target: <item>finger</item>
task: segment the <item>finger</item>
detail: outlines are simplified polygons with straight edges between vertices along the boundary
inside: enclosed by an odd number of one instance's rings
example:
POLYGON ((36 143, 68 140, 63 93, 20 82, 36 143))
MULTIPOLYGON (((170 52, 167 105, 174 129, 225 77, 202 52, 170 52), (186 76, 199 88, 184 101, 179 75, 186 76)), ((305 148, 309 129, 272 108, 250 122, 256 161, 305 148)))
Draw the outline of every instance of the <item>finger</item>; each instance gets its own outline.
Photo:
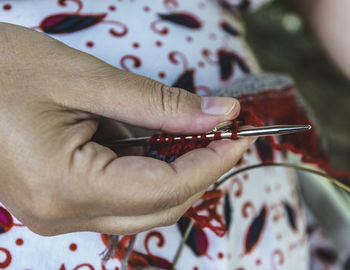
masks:
POLYGON ((123 124, 117 121, 110 119, 104 118, 99 121, 98 129, 93 138, 99 142, 103 142, 130 137, 134 137, 131 131, 126 128, 123 124))
POLYGON ((182 204, 195 194, 205 189, 217 180, 220 176, 233 167, 254 140, 246 138, 234 141, 226 140, 212 142, 207 148, 194 150, 182 156, 170 164, 151 158, 130 156, 118 158, 109 155, 110 149, 94 144, 89 143, 75 153, 73 167, 76 175, 83 175, 79 177, 87 180, 85 198, 89 201, 93 201, 97 213, 108 215, 142 215, 163 209, 174 207, 182 204), (92 168, 85 168, 86 164, 92 168))
MULTIPOLYGON (((83 79, 79 81, 75 80, 74 84, 69 80, 61 81, 61 90, 51 94, 53 98, 58 104, 81 110, 134 125, 155 129, 161 129, 166 132, 177 133, 195 133, 206 132, 221 122, 235 118, 239 114, 240 106, 236 99, 227 97, 201 97, 179 88, 174 88, 142 76, 137 75, 117 69, 90 55, 81 52, 73 51, 75 62, 74 69, 81 66, 83 79)), ((65 50, 74 50, 68 48, 65 50)))
POLYGON ((199 133, 209 131, 216 125, 224 121, 233 119, 239 114, 240 108, 238 101, 234 98, 222 97, 201 97, 179 88, 170 87, 151 79, 118 69, 89 54, 74 49, 44 34, 18 26, 14 27, 11 37, 16 36, 28 38, 29 41, 41 40, 35 44, 39 47, 25 59, 29 64, 32 58, 40 59, 39 63, 43 74, 50 70, 57 71, 57 64, 63 65, 65 69, 60 69, 59 73, 55 73, 54 80, 42 80, 42 90, 40 94, 54 103, 64 108, 79 110, 128 123, 133 125, 146 127, 152 129, 161 129, 166 132, 177 133, 199 133), (56 91, 47 91, 54 83, 56 91), (46 57, 42 57, 43 51, 46 57), (61 59, 58 64, 57 59, 61 59))
POLYGON ((234 167, 236 163, 240 160, 245 151, 255 142, 256 138, 247 137, 236 140, 223 140, 211 142, 207 148, 198 149, 191 151, 175 160, 171 165, 177 173, 178 179, 178 187, 182 192, 185 198, 198 191, 206 188, 215 182, 222 175, 234 167))
POLYGON ((117 235, 128 235, 146 231, 157 227, 170 226, 176 223, 183 215, 205 192, 205 190, 194 195, 181 205, 154 213, 146 215, 138 216, 105 216, 89 219, 81 223, 82 228, 80 228, 77 230, 91 231, 108 234, 117 235))
MULTIPOLYGON (((127 138, 134 137, 133 133, 123 124, 114 120, 104 118, 99 121, 98 129, 91 140, 103 145, 107 146, 110 142, 115 140, 127 138)), ((128 147, 111 148, 118 156, 135 155, 143 155, 145 152, 143 147, 139 146, 132 146, 128 147)))

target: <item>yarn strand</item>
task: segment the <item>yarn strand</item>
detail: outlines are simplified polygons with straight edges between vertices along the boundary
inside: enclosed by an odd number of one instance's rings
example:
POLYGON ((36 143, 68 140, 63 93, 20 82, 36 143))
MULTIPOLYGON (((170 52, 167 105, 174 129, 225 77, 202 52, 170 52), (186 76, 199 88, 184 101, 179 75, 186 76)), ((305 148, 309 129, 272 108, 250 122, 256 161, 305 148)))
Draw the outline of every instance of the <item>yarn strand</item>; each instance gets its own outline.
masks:
MULTIPOLYGON (((269 166, 278 167, 285 167, 303 171, 317 175, 321 176, 324 179, 329 181, 346 192, 350 193, 350 187, 346 185, 340 181, 334 178, 327 174, 317 170, 304 167, 292 164, 286 163, 279 163, 268 162, 245 167, 237 170, 229 174, 219 181, 215 183, 213 190, 217 189, 218 187, 231 178, 231 177, 249 170, 265 167, 271 167, 269 166)), ((180 245, 177 251, 172 264, 170 270, 173 270, 182 252, 184 246, 190 234, 190 232, 194 225, 194 221, 192 218, 191 221, 188 225, 185 232, 180 245)))
POLYGON ((344 190, 350 193, 350 187, 347 185, 327 174, 318 170, 307 168, 305 167, 287 163, 282 163, 264 162, 266 163, 262 163, 250 166, 245 167, 241 169, 235 171, 229 174, 219 181, 215 183, 214 188, 215 189, 225 182, 226 181, 231 177, 240 173, 250 170, 263 167, 268 167, 272 166, 277 167, 285 167, 292 168, 298 170, 307 172, 324 177, 320 179, 322 179, 327 180, 332 183, 344 190))

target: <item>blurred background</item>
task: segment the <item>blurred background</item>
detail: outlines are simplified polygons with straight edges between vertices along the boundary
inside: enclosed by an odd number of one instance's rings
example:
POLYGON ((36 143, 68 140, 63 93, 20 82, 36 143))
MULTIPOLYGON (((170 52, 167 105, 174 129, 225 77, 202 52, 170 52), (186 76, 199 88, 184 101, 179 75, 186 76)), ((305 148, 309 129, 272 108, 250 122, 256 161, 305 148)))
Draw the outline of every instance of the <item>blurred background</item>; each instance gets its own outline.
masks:
MULTIPOLYGON (((275 72, 288 74, 293 77, 300 94, 312 110, 319 127, 324 143, 329 151, 333 167, 339 170, 350 170, 350 82, 341 73, 325 53, 307 25, 299 15, 295 6, 296 1, 280 0, 274 0, 253 13, 249 12, 243 15, 243 20, 246 30, 247 40, 264 72, 275 72)), ((321 188, 320 182, 315 181, 301 182, 304 198, 316 219, 317 226, 321 228, 318 235, 308 231, 310 242, 310 254, 313 259, 310 265, 310 270, 322 270, 327 269, 338 270, 350 270, 350 256, 348 252, 350 245, 350 239, 349 235, 350 219, 349 209, 350 205, 350 195, 329 184, 321 188)))
POLYGON ((269 71, 288 74, 292 76, 301 95, 311 108, 318 123, 323 137, 331 155, 333 166, 337 169, 350 170, 350 83, 339 71, 323 51, 302 19, 293 5, 294 1, 280 0, 275 0, 255 12, 244 14, 243 19, 247 32, 247 40, 264 71, 269 71))

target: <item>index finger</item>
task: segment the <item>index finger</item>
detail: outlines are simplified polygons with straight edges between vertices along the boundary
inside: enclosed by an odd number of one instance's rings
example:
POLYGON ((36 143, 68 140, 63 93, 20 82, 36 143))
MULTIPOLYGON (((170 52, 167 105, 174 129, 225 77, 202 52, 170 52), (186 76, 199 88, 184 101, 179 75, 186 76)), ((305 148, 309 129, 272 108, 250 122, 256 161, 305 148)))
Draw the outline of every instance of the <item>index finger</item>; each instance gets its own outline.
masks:
MULTIPOLYGON (((235 141, 229 140, 216 141, 209 144, 207 148, 197 149, 188 152, 171 163, 167 163, 153 158, 131 156, 116 158, 103 167, 103 171, 97 172, 99 180, 89 183, 94 191, 94 204, 100 208, 101 214, 122 216, 129 215, 138 215, 145 214, 180 205, 193 195, 205 189, 213 183, 223 174, 234 166, 250 145, 254 142, 255 138, 243 138, 235 141)), ((99 160, 97 155, 93 155, 99 160)))

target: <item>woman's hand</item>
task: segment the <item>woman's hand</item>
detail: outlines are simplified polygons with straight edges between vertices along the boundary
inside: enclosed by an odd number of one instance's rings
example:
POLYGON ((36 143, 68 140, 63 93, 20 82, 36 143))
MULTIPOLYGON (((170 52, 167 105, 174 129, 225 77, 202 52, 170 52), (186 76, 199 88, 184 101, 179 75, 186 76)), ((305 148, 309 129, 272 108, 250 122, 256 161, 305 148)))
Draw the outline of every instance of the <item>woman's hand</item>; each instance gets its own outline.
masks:
POLYGON ((18 219, 35 232, 44 235, 52 235, 76 231, 93 231, 111 234, 129 234, 175 223, 180 217, 204 192, 215 180, 235 164, 254 139, 226 140, 212 142, 207 148, 194 150, 182 156, 170 164, 150 158, 137 156, 118 157, 116 153, 92 140, 102 120, 106 118, 144 127, 174 133, 201 133, 209 130, 219 123, 237 117, 240 107, 238 102, 231 98, 203 98, 180 89, 169 87, 152 80, 117 69, 89 55, 73 49, 45 35, 17 26, 0 23, 0 200, 18 219))

